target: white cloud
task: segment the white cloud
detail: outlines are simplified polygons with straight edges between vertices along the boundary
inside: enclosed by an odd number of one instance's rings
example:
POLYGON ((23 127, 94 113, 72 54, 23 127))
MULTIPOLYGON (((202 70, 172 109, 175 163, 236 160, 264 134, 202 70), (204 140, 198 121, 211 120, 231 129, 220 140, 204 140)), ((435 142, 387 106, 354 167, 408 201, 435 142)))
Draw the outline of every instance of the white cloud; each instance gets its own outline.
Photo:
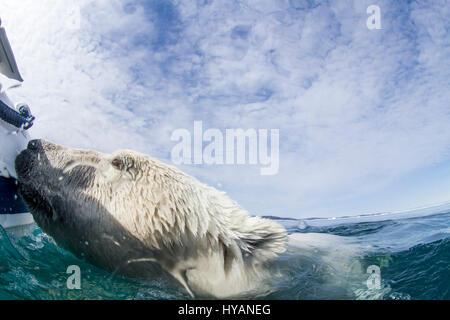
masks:
POLYGON ((27 99, 38 119, 32 132, 35 137, 43 137, 66 145, 111 151, 117 148, 131 148, 167 159, 174 144, 169 138, 175 128, 192 128, 194 120, 202 120, 207 128, 280 128, 280 174, 273 177, 260 177, 259 168, 232 166, 182 168, 215 186, 219 182, 232 196, 253 213, 289 216, 314 214, 331 215, 336 213, 320 209, 320 204, 344 199, 350 203, 354 198, 379 190, 406 175, 449 159, 450 137, 448 103, 450 99, 449 81, 450 40, 448 36, 450 7, 445 1, 403 3, 380 1, 383 29, 370 31, 366 26, 366 9, 372 1, 342 1, 294 0, 236 2, 232 1, 83 1, 73 2, 20 0, 13 3, 0 0, 0 11, 25 81, 21 95, 27 99), (81 18, 80 30, 74 30, 71 23, 78 11, 81 18))

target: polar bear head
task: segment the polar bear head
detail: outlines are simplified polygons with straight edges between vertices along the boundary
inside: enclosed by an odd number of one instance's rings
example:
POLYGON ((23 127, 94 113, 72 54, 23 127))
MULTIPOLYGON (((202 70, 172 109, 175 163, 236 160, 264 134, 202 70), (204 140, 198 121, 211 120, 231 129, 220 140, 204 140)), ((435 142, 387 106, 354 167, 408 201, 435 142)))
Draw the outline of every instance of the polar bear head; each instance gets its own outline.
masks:
MULTIPOLYGON (((57 243, 76 254, 107 270, 142 277, 158 273, 171 275, 184 285, 186 289, 215 295, 211 281, 215 283, 221 279, 225 285, 230 279, 251 281, 250 273, 274 259, 286 247, 286 233, 283 227, 271 220, 251 216, 224 193, 202 183, 174 167, 143 154, 127 150, 106 154, 93 151, 75 150, 41 140, 33 140, 28 144, 28 148, 20 153, 15 161, 21 193, 38 225, 55 239, 57 243)), ((236 285, 225 294, 239 293, 243 286, 236 285)))

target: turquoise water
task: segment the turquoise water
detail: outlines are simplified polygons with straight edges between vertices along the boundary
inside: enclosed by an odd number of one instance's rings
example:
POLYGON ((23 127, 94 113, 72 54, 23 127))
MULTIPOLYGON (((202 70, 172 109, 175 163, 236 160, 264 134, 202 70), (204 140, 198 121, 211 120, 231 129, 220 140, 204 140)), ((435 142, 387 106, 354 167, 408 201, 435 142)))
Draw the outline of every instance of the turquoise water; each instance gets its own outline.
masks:
MULTIPOLYGON (((352 257, 339 264, 333 256, 327 262, 322 253, 306 253, 298 250, 290 251, 280 258, 280 271, 284 276, 275 282, 270 292, 257 295, 248 294, 239 298, 278 299, 450 299, 450 236, 450 210, 438 208, 404 214, 393 214, 331 219, 279 220, 291 234, 315 232, 337 235, 352 242, 352 257), (380 286, 368 288, 366 270, 371 265, 380 266, 380 286)), ((86 262, 79 260, 70 253, 58 247, 50 237, 43 233, 37 225, 5 230, 0 229, 0 248, 2 255, 0 262, 0 299, 186 299, 190 298, 183 291, 162 281, 153 281, 141 282, 114 276, 86 262), (81 272, 81 290, 68 290, 66 283, 69 276, 66 272, 68 265, 79 265, 81 272)))

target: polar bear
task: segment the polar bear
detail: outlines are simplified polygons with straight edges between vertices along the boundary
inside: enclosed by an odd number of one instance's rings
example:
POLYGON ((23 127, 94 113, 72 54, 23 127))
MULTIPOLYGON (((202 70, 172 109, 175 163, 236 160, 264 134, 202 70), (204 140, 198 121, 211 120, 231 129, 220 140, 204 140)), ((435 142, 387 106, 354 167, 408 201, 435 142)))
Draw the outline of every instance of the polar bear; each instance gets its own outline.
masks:
POLYGON ((28 147, 17 156, 15 164, 22 196, 28 205, 37 224, 61 246, 96 265, 113 272, 140 278, 163 276, 174 279, 186 289, 189 294, 223 298, 261 289, 273 275, 270 266, 277 256, 286 250, 287 232, 283 227, 274 221, 250 215, 224 193, 202 183, 174 167, 150 157, 130 150, 118 151, 112 154, 104 154, 94 151, 75 150, 41 140, 29 141, 28 147))

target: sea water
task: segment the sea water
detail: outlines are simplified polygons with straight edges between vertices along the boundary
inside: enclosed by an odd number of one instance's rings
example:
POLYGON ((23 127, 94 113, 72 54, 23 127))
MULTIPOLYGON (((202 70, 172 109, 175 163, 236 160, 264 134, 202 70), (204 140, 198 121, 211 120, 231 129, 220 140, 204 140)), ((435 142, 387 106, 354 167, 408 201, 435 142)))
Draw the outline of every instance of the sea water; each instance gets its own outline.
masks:
MULTIPOLYGON (((450 205, 403 213, 371 215, 325 219, 306 219, 300 220, 271 217, 285 226, 296 242, 278 261, 280 277, 276 279, 268 292, 244 295, 238 298, 252 299, 450 299, 450 205)), ((24 227, 5 230, 0 228, 0 299, 186 299, 190 298, 183 290, 161 280, 137 281, 113 275, 77 258, 56 245, 52 238, 45 234, 36 224, 24 227), (68 288, 68 266, 79 266, 81 289, 68 288)))

